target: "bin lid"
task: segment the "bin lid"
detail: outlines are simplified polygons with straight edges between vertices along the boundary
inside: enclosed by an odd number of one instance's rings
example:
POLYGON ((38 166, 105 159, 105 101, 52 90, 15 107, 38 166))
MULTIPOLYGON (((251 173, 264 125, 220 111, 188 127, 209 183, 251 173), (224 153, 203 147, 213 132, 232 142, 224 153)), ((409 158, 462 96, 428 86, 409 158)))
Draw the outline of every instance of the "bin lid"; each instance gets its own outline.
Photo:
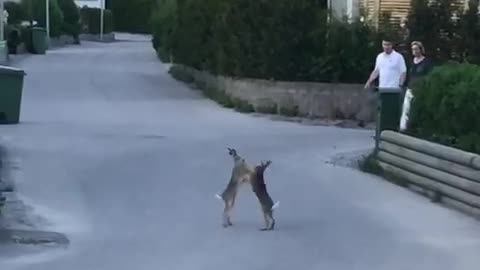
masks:
POLYGON ((24 70, 8 66, 6 66, 0 65, 0 74, 4 74, 21 75, 25 75, 25 74, 24 70))
POLYGON ((34 27, 30 28, 34 31, 37 31, 46 32, 46 28, 40 27, 34 27))

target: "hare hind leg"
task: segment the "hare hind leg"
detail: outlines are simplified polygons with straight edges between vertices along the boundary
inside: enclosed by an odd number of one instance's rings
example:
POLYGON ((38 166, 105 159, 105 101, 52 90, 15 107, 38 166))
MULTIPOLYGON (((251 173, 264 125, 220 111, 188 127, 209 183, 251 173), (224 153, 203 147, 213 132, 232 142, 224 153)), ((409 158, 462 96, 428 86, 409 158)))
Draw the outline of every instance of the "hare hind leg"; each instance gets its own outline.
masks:
POLYGON ((273 213, 270 211, 266 212, 264 212, 265 227, 260 230, 263 231, 267 231, 274 230, 275 224, 275 219, 273 217, 273 213))
POLYGON ((235 204, 235 196, 234 196, 229 200, 225 201, 225 206, 223 216, 223 227, 225 227, 232 226, 233 224, 231 221, 231 213, 233 208, 235 204))

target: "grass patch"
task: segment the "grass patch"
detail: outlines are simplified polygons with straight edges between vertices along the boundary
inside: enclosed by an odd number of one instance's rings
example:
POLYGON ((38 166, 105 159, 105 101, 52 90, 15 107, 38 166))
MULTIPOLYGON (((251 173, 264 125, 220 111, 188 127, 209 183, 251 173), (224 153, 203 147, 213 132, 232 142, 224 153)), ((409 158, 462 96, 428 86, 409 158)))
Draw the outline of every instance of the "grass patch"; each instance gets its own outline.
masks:
POLYGON ((218 103, 224 107, 229 108, 234 108, 234 104, 232 99, 223 91, 218 91, 217 94, 216 99, 215 99, 218 103))
POLYGON ((232 99, 223 91, 214 89, 210 87, 203 90, 203 92, 207 98, 208 97, 224 107, 229 108, 234 108, 234 103, 232 99))
POLYGON ((169 72, 170 75, 177 80, 184 82, 189 84, 194 82, 194 77, 189 74, 189 73, 185 71, 180 67, 173 65, 175 66, 170 67, 169 72))
POLYGON ((240 112, 249 113, 255 112, 253 105, 244 100, 238 98, 234 98, 232 99, 233 105, 235 110, 240 112))
POLYGON ((384 175, 384 171, 383 170, 376 159, 374 153, 372 153, 368 155, 363 157, 363 159, 359 160, 359 164, 358 164, 361 171, 368 173, 382 176, 384 175))
POLYGON ((385 172, 380 165, 376 158, 374 153, 372 153, 362 158, 364 159, 359 160, 359 164, 358 164, 361 171, 379 176, 390 182, 399 186, 406 187, 408 186, 408 182, 401 178, 391 173, 385 172))

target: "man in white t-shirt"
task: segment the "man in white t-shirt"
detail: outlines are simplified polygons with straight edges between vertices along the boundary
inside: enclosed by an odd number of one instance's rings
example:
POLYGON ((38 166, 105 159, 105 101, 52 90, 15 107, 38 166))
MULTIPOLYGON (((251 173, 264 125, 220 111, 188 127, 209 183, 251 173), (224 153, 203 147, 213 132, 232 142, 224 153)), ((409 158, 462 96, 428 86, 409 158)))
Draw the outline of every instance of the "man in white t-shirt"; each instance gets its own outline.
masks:
POLYGON ((384 51, 377 56, 376 60, 375 67, 365 85, 365 88, 370 88, 373 81, 379 78, 379 88, 402 88, 404 84, 407 70, 404 58, 401 54, 393 50, 393 41, 383 39, 382 44, 384 51))

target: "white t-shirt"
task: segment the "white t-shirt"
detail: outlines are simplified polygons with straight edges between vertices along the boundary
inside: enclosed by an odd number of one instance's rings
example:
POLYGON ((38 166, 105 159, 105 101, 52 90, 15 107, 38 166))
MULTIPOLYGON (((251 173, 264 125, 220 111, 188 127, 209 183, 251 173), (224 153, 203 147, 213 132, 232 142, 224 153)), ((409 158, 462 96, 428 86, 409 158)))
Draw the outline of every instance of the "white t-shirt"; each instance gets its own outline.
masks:
POLYGON ((399 87, 401 74, 406 72, 406 65, 403 56, 395 51, 392 51, 389 55, 383 52, 378 55, 376 59, 375 70, 378 70, 379 74, 379 88, 395 88, 399 87))

